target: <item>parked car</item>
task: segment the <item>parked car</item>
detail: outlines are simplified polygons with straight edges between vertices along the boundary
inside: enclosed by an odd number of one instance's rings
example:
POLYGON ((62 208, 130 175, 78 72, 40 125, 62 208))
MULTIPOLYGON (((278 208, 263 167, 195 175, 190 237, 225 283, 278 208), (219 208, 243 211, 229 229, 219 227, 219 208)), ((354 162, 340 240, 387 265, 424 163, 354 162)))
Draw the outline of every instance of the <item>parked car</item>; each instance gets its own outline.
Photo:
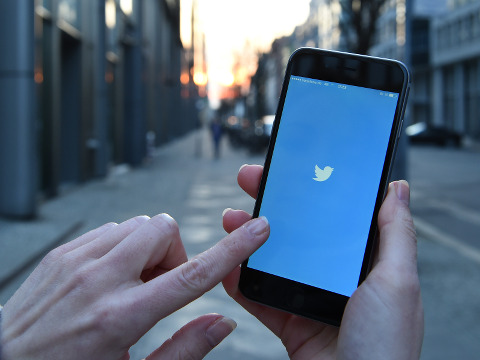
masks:
POLYGON ((230 116, 224 124, 224 128, 228 136, 231 143, 234 147, 244 146, 247 140, 246 135, 247 130, 250 126, 248 119, 243 118, 239 118, 235 116, 230 116))
POLYGON ((267 115, 257 120, 251 125, 247 131, 247 145, 250 151, 257 152, 265 150, 268 146, 270 139, 272 131, 275 115, 267 115))
POLYGON ((460 147, 461 143, 461 135, 449 129, 442 127, 436 127, 429 125, 424 122, 413 124, 407 127, 405 131, 411 144, 428 144, 440 146, 449 146, 460 147))

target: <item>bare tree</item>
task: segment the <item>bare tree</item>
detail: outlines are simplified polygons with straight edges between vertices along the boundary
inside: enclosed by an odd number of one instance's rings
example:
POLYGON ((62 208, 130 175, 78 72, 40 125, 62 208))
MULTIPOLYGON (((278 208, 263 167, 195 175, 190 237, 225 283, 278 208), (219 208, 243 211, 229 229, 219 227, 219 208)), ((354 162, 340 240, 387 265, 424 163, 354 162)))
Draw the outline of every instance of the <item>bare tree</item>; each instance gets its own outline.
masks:
POLYGON ((348 51, 365 55, 373 44, 376 30, 376 22, 380 14, 381 7, 387 0, 339 0, 342 8, 342 19, 340 23, 340 27, 343 34, 348 51))

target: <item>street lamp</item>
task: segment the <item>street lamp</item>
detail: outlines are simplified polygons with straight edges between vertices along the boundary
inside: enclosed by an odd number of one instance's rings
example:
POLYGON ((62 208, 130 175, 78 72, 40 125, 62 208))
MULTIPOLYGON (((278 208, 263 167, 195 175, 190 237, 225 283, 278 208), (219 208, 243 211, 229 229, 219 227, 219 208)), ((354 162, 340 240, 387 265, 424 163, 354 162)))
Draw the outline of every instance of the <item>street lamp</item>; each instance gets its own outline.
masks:
POLYGON ((115 1, 113 0, 107 0, 105 4, 105 18, 106 26, 110 29, 114 29, 116 25, 116 8, 115 1))
POLYGON ((195 72, 193 77, 194 83, 198 86, 206 86, 208 81, 207 74, 203 72, 195 72))
POLYGON ((120 6, 123 12, 128 16, 129 16, 132 14, 133 8, 133 0, 120 0, 120 6))

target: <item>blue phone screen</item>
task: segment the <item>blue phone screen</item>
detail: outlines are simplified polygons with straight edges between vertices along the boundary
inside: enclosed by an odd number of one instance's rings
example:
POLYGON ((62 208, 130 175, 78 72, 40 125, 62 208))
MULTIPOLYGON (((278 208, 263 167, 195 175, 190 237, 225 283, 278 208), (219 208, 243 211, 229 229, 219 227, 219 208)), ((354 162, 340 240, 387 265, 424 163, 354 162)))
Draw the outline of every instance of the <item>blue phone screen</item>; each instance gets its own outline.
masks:
POLYGON ((249 258, 248 267, 347 296, 351 296, 358 284, 363 258, 397 104, 399 94, 295 76, 291 76, 261 207, 260 214, 267 217, 271 225, 271 234, 269 240, 249 258))

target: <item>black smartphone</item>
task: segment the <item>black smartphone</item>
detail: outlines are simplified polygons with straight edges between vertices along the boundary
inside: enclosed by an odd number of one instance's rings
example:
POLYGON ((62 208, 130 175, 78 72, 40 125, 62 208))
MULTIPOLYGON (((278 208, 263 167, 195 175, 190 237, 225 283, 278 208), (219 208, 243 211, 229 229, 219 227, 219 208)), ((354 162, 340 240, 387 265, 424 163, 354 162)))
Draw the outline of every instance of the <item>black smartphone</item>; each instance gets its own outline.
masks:
POLYGON ((266 243, 242 264, 239 288, 247 298, 266 305, 334 325, 339 326, 348 300, 367 275, 373 255, 377 225, 377 216, 388 185, 389 174, 401 129, 410 80, 408 69, 398 61, 310 48, 301 48, 294 52, 289 60, 275 119, 261 183, 253 216, 267 216, 271 226, 270 236, 266 243))

